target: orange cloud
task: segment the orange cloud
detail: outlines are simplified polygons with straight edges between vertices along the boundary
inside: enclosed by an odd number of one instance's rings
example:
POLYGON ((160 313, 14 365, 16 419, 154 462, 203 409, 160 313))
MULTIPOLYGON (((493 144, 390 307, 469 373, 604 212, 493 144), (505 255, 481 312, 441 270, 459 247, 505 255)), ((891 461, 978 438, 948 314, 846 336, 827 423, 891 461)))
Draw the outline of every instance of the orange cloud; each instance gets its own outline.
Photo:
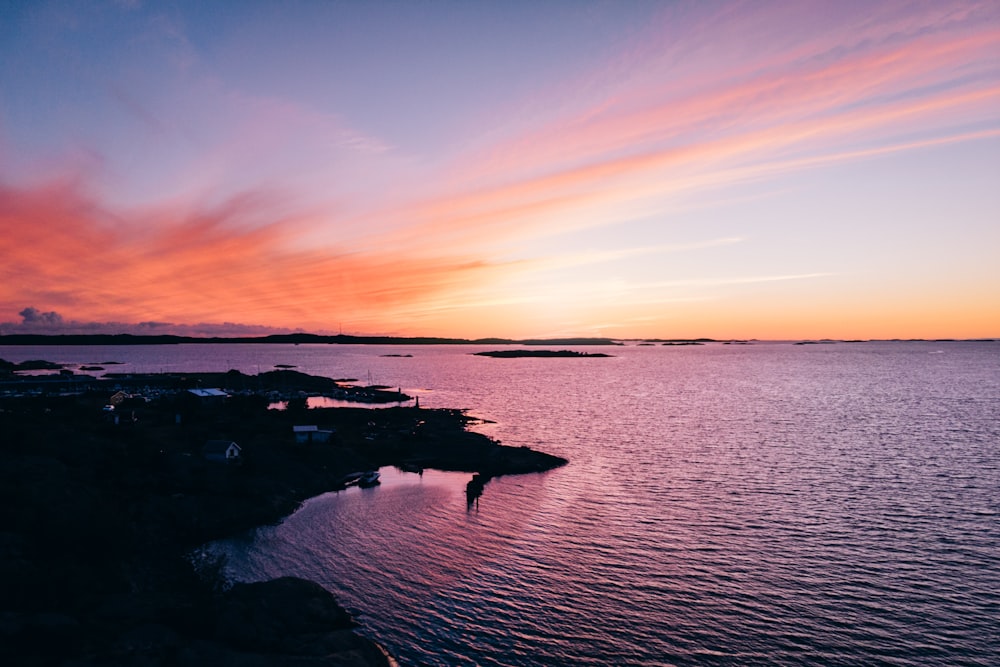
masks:
POLYGON ((327 328, 338 322, 385 326, 386 315, 395 309, 455 286, 482 280, 492 267, 474 260, 371 253, 333 253, 321 250, 291 250, 286 242, 298 233, 295 220, 281 219, 266 224, 246 225, 246 219, 259 220, 260 212, 250 208, 255 202, 236 200, 207 211, 112 212, 86 196, 75 183, 60 183, 29 189, 0 188, 0 311, 9 319, 27 305, 37 303, 69 314, 76 319, 142 321, 149 320, 221 322, 233 321, 327 328))

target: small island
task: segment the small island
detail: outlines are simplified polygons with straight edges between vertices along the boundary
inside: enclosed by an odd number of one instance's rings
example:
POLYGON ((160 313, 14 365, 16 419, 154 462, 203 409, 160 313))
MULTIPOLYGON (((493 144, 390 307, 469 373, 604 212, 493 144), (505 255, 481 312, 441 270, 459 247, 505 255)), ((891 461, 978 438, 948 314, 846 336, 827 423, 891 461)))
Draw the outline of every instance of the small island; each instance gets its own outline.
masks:
POLYGON ((293 578, 230 586, 221 576, 225 562, 192 558, 202 544, 282 520, 308 498, 345 487, 352 473, 394 464, 402 469, 434 468, 472 473, 467 502, 474 502, 488 480, 495 476, 548 470, 568 463, 565 459, 522 447, 510 447, 466 427, 477 421, 462 410, 410 408, 401 392, 348 386, 334 380, 281 369, 252 376, 237 372, 90 376, 78 374, 24 377, 17 365, 0 362, 0 605, 0 641, 17 664, 241 664, 394 665, 378 644, 354 632, 356 623, 331 594, 315 583, 293 578), (358 400, 398 404, 383 408, 308 408, 307 396, 334 392, 358 400), (284 409, 275 409, 275 398, 281 398, 284 409))
POLYGON ((551 358, 594 358, 609 357, 614 356, 603 353, 591 353, 568 350, 529 350, 515 349, 513 350, 503 350, 485 351, 473 353, 476 356, 482 356, 498 358, 532 358, 536 357, 551 358))

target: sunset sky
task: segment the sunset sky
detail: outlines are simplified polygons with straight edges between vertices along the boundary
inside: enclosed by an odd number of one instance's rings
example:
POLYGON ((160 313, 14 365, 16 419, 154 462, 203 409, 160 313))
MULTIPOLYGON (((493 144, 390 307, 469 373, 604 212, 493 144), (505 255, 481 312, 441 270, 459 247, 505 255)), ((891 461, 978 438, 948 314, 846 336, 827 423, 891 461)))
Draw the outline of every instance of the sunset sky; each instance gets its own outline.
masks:
POLYGON ((0 324, 3 333, 70 330, 207 333, 297 330, 362 334, 535 337, 556 336, 770 338, 1000 337, 1000 2, 585 2, 93 2, 6 2, 0 17, 0 324))

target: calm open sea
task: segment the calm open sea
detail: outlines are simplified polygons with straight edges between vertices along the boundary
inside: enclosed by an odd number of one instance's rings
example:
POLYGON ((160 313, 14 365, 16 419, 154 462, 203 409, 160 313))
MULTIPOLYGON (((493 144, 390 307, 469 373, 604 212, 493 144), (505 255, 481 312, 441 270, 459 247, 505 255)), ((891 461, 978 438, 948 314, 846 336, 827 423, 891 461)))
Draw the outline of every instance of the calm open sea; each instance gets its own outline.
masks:
POLYGON ((495 359, 471 356, 469 347, 217 346, 46 348, 0 347, 0 358, 80 362, 123 361, 115 370, 270 370, 276 364, 293 364, 305 372, 400 386, 427 407, 463 407, 496 423, 481 428, 509 445, 526 445, 567 457, 572 463, 551 473, 499 478, 489 483, 477 509, 466 511, 463 474, 383 472, 383 486, 315 497, 280 525, 212 545, 227 554, 232 578, 250 580, 292 574, 319 581, 357 615, 364 629, 407 665, 875 665, 1000 665, 1000 342, 882 342, 800 346, 777 343, 605 349, 616 357, 603 359, 495 359))

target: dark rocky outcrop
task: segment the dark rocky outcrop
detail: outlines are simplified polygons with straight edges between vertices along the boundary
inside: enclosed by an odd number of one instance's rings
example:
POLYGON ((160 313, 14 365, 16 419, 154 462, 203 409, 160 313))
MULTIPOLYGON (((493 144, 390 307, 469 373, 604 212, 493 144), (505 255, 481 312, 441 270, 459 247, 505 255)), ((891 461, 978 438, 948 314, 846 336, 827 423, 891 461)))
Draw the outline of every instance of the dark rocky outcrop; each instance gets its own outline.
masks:
MULTIPOLYGON (((390 662, 377 645, 352 631, 353 622, 322 587, 298 579, 222 588, 218 562, 192 568, 188 556, 200 544, 282 519, 307 498, 335 489, 346 473, 402 463, 478 473, 483 483, 495 475, 548 470, 567 461, 525 448, 508 447, 466 428, 474 420, 461 411, 395 407, 377 410, 350 408, 269 411, 266 397, 248 390, 216 403, 203 403, 184 390, 168 391, 178 378, 143 376, 137 380, 126 378, 74 395, 0 396, 0 639, 6 665, 134 665, 384 665, 390 662), (206 461, 199 453, 207 440, 235 440, 244 452, 239 465, 206 461), (336 431, 333 443, 297 445, 291 427, 304 419, 336 431), (156 398, 128 397, 110 413, 104 409, 113 393, 154 386, 156 398)), ((333 381, 277 370, 258 380, 237 373, 194 375, 237 385, 284 383, 290 391, 333 381)))
POLYGON ((512 350, 503 350, 485 351, 473 353, 474 355, 498 358, 529 358, 533 357, 548 358, 560 358, 609 357, 613 356, 605 353, 589 353, 570 350, 531 350, 516 349, 512 350))
POLYGON ((216 615, 215 639, 227 646, 244 652, 322 658, 339 665, 367 665, 385 662, 384 655, 377 645, 361 638, 352 631, 356 623, 327 590, 313 582, 293 577, 283 577, 269 581, 236 585, 220 599, 216 615))

